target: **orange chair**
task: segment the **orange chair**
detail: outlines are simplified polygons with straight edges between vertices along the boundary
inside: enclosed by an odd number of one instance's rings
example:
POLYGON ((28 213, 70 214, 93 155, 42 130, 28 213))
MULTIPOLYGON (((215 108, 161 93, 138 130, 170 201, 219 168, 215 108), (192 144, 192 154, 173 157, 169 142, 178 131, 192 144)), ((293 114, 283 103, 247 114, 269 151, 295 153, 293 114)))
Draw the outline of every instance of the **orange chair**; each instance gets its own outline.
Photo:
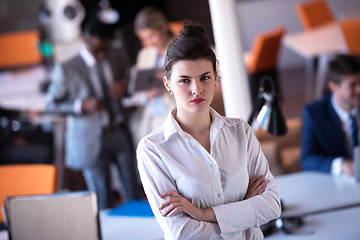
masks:
POLYGON ((340 26, 348 48, 349 53, 353 55, 357 55, 360 56, 360 19, 347 19, 349 20, 344 20, 340 21, 340 26))
POLYGON ((278 28, 265 32, 258 34, 255 38, 251 51, 247 57, 245 61, 247 70, 249 73, 250 84, 252 99, 256 98, 258 93, 259 86, 261 78, 265 75, 269 76, 273 78, 278 91, 279 90, 277 76, 277 65, 281 44, 281 40, 286 30, 284 27, 278 27, 278 28))
MULTIPOLYGON (((4 207, 4 201, 7 196, 29 195, 42 194, 51 194, 55 192, 56 188, 56 168, 54 165, 46 164, 16 164, 12 165, 0 165, 0 208, 4 207)), ((4 222, 3 214, 0 214, 0 222, 4 222)))
POLYGON ((312 1, 308 2, 300 3, 296 5, 296 10, 302 25, 305 30, 310 30, 315 27, 334 21, 335 19, 326 1, 322 0, 315 0, 317 1, 312 1))
POLYGON ((39 35, 38 31, 34 30, 27 31, 23 31, 6 33, 0 34, 0 51, 1 55, 0 60, 0 69, 18 67, 22 66, 33 65, 41 63, 42 59, 40 52, 38 50, 37 45, 39 41, 39 35))

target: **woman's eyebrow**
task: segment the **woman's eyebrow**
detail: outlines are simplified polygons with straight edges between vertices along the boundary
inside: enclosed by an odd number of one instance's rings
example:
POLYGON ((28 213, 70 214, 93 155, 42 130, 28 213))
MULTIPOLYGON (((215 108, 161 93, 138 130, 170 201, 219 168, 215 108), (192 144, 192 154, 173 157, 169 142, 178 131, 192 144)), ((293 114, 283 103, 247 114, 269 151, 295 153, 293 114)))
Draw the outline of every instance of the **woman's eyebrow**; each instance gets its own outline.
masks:
POLYGON ((206 72, 200 75, 201 76, 207 75, 208 74, 212 72, 207 71, 209 72, 206 72))
POLYGON ((192 78, 190 76, 182 75, 181 75, 177 77, 184 78, 192 78))
MULTIPOLYGON (((181 75, 177 77, 184 78, 192 78, 189 76, 185 75, 181 75)), ((203 76, 208 74, 212 72, 207 71, 209 72, 202 73, 200 76, 203 76)))

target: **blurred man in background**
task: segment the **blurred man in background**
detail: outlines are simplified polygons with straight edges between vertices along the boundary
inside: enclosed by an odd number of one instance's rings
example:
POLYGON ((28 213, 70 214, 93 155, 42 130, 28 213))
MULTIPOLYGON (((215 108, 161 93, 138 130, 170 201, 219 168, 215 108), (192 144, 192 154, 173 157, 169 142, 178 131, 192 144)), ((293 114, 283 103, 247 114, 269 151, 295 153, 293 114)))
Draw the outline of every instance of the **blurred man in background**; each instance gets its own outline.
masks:
POLYGON ((96 14, 85 26, 83 34, 85 45, 77 56, 61 64, 55 66, 51 83, 48 92, 47 112, 67 114, 66 147, 66 166, 72 169, 81 170, 89 190, 97 191, 100 210, 113 206, 110 176, 110 166, 112 162, 116 164, 126 194, 125 199, 129 200, 140 197, 140 188, 138 183, 135 165, 134 151, 129 131, 120 101, 126 91, 125 73, 119 62, 111 61, 108 54, 108 49, 111 39, 112 26, 101 21, 96 14))

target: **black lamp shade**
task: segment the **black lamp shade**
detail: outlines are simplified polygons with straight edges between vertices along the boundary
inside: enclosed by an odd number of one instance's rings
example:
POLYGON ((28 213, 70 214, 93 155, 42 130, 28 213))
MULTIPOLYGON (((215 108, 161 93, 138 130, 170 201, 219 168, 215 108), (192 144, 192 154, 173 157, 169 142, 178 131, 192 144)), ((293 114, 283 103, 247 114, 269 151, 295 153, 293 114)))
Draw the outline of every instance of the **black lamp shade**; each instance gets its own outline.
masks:
POLYGON ((264 105, 260 111, 258 115, 257 120, 260 126, 266 131, 273 135, 280 136, 286 134, 287 130, 287 127, 283 115, 279 106, 278 101, 276 96, 273 96, 273 98, 271 102, 264 105))
POLYGON ((264 129, 266 131, 273 135, 280 136, 286 134, 287 128, 285 120, 278 102, 277 94, 276 94, 273 81, 270 77, 263 78, 261 83, 260 92, 257 99, 256 98, 255 106, 250 116, 248 123, 252 125, 252 121, 256 119, 257 125, 264 129), (266 80, 271 84, 272 88, 272 92, 264 92, 264 84, 266 80))

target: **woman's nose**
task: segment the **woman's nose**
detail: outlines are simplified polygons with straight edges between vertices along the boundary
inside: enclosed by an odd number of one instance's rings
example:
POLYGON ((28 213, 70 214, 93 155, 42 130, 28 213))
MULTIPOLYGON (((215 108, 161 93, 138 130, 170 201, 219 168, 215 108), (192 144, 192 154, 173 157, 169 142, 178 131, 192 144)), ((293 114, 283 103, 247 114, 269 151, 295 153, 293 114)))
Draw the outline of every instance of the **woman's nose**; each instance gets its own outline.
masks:
POLYGON ((200 83, 196 81, 194 81, 192 85, 193 85, 192 88, 192 94, 198 94, 202 93, 202 88, 201 83, 200 83))

